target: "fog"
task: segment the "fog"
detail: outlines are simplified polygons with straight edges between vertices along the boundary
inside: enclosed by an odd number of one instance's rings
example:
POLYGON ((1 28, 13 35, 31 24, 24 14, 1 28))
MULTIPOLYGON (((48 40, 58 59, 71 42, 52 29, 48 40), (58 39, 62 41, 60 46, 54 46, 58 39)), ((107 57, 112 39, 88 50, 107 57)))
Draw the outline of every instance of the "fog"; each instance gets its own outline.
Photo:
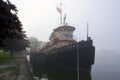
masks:
POLYGON ((120 4, 119 6, 120 2, 119 0, 9 0, 17 6, 19 13, 18 11, 18 15, 23 25, 24 30, 28 33, 26 33, 29 37, 32 36, 33 36, 37 38, 41 41, 49 41, 49 38, 50 34, 54 28, 58 27, 59 25, 60 20, 59 19, 60 15, 59 14, 56 10, 56 8, 62 1, 63 5, 63 14, 67 13, 67 23, 70 25, 75 27, 76 28, 76 32, 75 30, 74 35, 81 39, 86 39, 86 30, 87 22, 89 22, 89 35, 93 40, 97 50, 106 50, 119 51, 120 49, 120 44, 119 46, 120 40, 120 35, 119 37, 120 31, 120 9, 119 11, 120 4), (43 35, 44 33, 44 37, 43 35))

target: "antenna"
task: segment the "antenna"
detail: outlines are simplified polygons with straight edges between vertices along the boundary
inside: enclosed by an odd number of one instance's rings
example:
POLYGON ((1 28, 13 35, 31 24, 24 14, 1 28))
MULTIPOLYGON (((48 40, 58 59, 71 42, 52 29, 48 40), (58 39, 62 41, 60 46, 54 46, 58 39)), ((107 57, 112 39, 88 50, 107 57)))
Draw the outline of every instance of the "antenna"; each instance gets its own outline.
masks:
POLYGON ((87 39, 88 41, 89 33, 89 22, 87 22, 87 39))
POLYGON ((63 24, 65 27, 66 23, 66 13, 63 20, 63 24))

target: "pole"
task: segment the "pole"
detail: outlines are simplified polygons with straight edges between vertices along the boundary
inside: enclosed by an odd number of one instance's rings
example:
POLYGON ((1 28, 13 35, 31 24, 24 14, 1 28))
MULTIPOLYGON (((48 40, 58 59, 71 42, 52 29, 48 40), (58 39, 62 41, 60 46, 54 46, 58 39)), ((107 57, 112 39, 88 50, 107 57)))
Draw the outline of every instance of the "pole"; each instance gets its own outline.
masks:
POLYGON ((60 16, 60 24, 62 27, 62 3, 60 3, 60 7, 61 11, 60 16))
POLYGON ((89 23, 87 21, 87 39, 88 41, 89 29, 89 23))
POLYGON ((79 46, 77 41, 77 80, 79 80, 79 46))
POLYGON ((66 13, 63 20, 63 24, 65 27, 66 23, 66 13))

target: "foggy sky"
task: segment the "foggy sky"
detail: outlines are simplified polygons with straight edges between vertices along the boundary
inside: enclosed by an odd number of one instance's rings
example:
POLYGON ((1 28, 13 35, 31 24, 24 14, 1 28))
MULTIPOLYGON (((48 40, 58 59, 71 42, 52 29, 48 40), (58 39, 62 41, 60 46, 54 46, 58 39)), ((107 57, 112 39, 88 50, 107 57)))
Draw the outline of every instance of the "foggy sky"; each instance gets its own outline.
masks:
POLYGON ((81 40, 82 39, 86 40, 86 26, 88 21, 89 23, 89 35, 92 38, 97 49, 114 50, 120 50, 120 9, 119 11, 120 5, 120 0, 10 0, 13 3, 17 6, 19 12, 18 13, 20 20, 23 24, 23 27, 26 32, 28 33, 25 33, 29 36, 33 36, 37 38, 41 41, 48 41, 50 34, 54 28, 58 27, 59 25, 60 20, 59 19, 59 14, 56 10, 56 6, 59 6, 59 3, 62 1, 63 3, 63 11, 64 15, 66 12, 67 16, 67 20, 68 24, 75 27, 76 29, 75 33, 73 34, 76 36, 81 40))

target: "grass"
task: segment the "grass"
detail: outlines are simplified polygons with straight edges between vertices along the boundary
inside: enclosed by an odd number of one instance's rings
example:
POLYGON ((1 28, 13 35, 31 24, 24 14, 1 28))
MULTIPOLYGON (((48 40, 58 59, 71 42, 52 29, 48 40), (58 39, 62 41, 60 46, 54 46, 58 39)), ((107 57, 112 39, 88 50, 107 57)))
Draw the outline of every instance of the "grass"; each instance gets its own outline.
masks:
POLYGON ((15 78, 15 80, 16 80, 20 72, 20 67, 21 61, 19 59, 23 57, 21 54, 14 54, 12 58, 10 57, 10 53, 9 52, 5 52, 2 50, 0 50, 0 65, 13 65, 11 66, 3 68, 0 68, 0 73, 10 73, 10 76, 14 76, 15 78))
POLYGON ((5 63, 9 61, 11 58, 10 59, 9 53, 5 52, 1 50, 0 51, 0 65, 5 63))
POLYGON ((9 52, 5 52, 2 50, 0 50, 0 66, 2 64, 9 63, 9 62, 21 57, 23 57, 19 54, 14 54, 12 58, 10 57, 10 53, 9 52))

